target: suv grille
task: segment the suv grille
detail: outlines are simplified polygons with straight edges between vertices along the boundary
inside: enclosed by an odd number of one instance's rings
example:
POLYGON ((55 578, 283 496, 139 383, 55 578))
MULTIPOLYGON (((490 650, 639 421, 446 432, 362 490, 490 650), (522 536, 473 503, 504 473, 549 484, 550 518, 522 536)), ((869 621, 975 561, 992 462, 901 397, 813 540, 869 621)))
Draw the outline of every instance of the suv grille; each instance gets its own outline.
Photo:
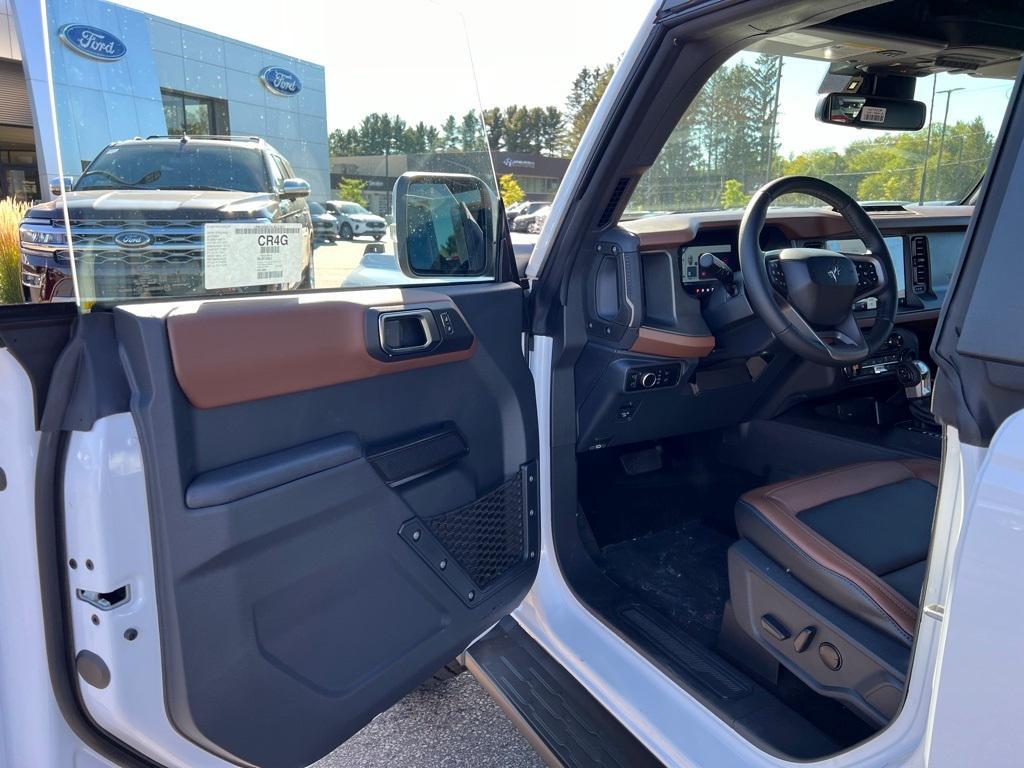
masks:
POLYGON ((91 277, 94 282, 93 289, 97 298, 110 299, 190 294, 204 291, 203 270, 204 248, 204 220, 103 220, 71 219, 72 242, 80 274, 91 277), (150 244, 137 248, 123 247, 115 241, 115 236, 125 232, 142 232, 151 238, 150 244))

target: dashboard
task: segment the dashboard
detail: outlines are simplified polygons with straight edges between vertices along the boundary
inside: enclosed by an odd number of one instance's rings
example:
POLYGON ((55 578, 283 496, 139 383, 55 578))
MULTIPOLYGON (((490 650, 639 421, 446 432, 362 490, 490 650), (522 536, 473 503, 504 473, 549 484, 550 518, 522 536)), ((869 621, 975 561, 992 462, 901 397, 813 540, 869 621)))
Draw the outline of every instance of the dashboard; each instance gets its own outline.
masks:
MULTIPOLYGON (((901 313, 937 311, 949 285, 959 257, 971 208, 951 205, 956 217, 944 211, 936 216, 933 209, 922 208, 906 215, 880 214, 873 217, 882 231, 894 266, 901 313)), ((679 279, 686 293, 699 299, 707 299, 721 288, 723 281, 719 273, 723 266, 738 277, 740 272, 737 248, 739 220, 729 227, 717 214, 691 214, 686 219, 686 225, 679 234, 682 241, 672 245, 671 250, 679 259, 679 279)), ((814 247, 854 254, 866 253, 867 248, 861 240, 845 232, 826 232, 830 227, 824 225, 825 235, 808 236, 806 220, 798 227, 769 223, 762 234, 761 245, 764 250, 792 247, 814 247)), ((646 228, 653 222, 642 220, 625 225, 640 235, 642 251, 649 245, 661 245, 666 233, 645 237, 646 228)), ((869 298, 854 307, 863 312, 873 311, 876 305, 875 299, 869 298)), ((820 211, 822 225, 832 224, 831 212, 820 211)), ((674 214, 655 218, 666 219, 687 216, 674 214)))
MULTIPOLYGON (((898 361, 915 357, 926 347, 955 270, 974 208, 965 206, 941 206, 870 213, 886 241, 893 263, 899 295, 895 331, 872 357, 845 368, 828 368, 801 360, 780 345, 746 300, 737 246, 742 211, 658 215, 625 223, 602 233, 584 288, 587 339, 576 367, 579 451, 739 423, 810 397, 830 396, 851 387, 892 386, 898 361)), ((825 209, 770 209, 759 241, 763 252, 790 247, 824 248, 849 253, 865 252, 865 247, 838 213, 825 209)), ((854 307, 858 325, 871 326, 876 303, 871 297, 854 307)))

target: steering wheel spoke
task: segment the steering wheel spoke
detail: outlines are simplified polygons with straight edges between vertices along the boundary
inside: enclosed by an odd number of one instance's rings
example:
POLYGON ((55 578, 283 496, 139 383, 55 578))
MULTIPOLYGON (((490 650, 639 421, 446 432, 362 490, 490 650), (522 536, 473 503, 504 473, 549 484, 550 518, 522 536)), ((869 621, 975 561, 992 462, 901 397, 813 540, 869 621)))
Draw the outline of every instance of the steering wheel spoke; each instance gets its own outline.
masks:
POLYGON ((855 297, 857 301, 881 294, 887 288, 886 271, 880 259, 869 253, 856 254, 844 253, 842 254, 853 262, 857 271, 858 279, 857 291, 855 297))
POLYGON ((776 293, 784 297, 786 296, 788 289, 785 276, 779 256, 780 250, 764 252, 765 266, 769 282, 776 293))

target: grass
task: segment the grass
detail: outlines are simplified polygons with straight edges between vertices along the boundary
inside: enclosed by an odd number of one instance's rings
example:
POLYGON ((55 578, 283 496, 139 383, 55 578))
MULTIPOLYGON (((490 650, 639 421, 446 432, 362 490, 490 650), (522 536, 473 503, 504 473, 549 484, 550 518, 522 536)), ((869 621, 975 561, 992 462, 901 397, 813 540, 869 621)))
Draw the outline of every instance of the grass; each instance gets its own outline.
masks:
POLYGON ((19 225, 29 206, 10 199, 2 199, 0 203, 0 304, 23 303, 20 274, 19 225))

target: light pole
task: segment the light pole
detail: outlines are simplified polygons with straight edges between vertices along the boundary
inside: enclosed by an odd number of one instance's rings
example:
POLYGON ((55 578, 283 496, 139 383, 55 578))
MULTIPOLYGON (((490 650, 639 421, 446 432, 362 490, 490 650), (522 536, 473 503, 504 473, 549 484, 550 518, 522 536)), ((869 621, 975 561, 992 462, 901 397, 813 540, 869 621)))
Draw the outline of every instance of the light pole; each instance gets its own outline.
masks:
POLYGON ((944 90, 939 93, 946 93, 946 101, 941 135, 935 172, 936 179, 941 180, 940 174, 941 172, 941 164, 944 146, 951 96, 953 92, 964 90, 963 86, 944 90))

